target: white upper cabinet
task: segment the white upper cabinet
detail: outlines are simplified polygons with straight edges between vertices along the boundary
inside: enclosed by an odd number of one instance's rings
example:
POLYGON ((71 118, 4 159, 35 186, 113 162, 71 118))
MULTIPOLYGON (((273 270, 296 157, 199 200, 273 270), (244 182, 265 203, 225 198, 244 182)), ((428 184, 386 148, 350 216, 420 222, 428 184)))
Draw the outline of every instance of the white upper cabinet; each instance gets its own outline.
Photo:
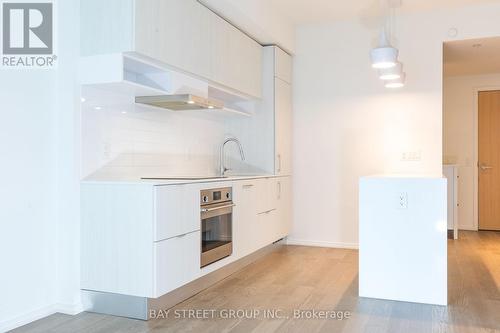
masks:
POLYGON ((275 47, 275 76, 286 82, 290 84, 292 83, 292 60, 291 56, 282 50, 278 47, 275 47))
POLYGON ((261 69, 262 63, 262 46, 223 19, 217 15, 211 14, 211 22, 210 31, 212 35, 210 39, 212 43, 209 56, 211 60, 212 80, 229 88, 233 88, 246 93, 252 96, 261 97, 262 81, 261 69))
POLYGON ((211 74, 210 67, 210 60, 208 55, 211 42, 210 30, 208 29, 213 13, 195 1, 187 0, 136 0, 135 51, 183 70, 205 78, 210 78, 211 74))
POLYGON ((260 98, 262 82, 261 71, 262 60, 261 45, 195 0, 86 0, 81 3, 82 10, 81 25, 82 43, 81 48, 83 56, 111 53, 134 52, 148 57, 222 87, 249 97, 260 98))

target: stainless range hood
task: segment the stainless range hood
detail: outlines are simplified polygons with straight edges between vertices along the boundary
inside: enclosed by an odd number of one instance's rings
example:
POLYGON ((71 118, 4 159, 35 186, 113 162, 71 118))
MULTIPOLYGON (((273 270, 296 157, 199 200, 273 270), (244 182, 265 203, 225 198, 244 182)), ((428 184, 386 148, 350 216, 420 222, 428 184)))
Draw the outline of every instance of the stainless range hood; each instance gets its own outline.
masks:
POLYGON ((216 109, 220 109, 224 108, 224 103, 220 101, 197 96, 189 94, 179 94, 177 95, 171 95, 149 96, 140 96, 135 98, 135 102, 138 103, 162 108, 176 111, 189 110, 216 109))

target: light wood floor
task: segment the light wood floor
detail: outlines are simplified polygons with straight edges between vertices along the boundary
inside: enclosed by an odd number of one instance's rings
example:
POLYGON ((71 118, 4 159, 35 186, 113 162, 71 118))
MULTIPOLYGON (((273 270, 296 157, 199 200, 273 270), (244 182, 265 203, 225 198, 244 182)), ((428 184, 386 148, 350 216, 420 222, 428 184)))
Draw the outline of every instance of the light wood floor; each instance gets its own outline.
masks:
POLYGON ((357 251, 337 249, 289 246, 269 255, 177 306, 172 310, 193 309, 280 309, 291 315, 293 309, 339 310, 351 311, 351 318, 346 320, 320 319, 177 319, 173 318, 153 320, 147 322, 83 312, 76 316, 56 314, 25 326, 15 331, 20 333, 37 332, 104 332, 108 333, 163 332, 344 332, 352 333, 359 332, 375 333, 379 332, 416 333, 431 332, 500 332, 500 233, 488 232, 461 232, 459 241, 449 240, 449 306, 445 307, 370 299, 360 299, 357 295, 357 251))

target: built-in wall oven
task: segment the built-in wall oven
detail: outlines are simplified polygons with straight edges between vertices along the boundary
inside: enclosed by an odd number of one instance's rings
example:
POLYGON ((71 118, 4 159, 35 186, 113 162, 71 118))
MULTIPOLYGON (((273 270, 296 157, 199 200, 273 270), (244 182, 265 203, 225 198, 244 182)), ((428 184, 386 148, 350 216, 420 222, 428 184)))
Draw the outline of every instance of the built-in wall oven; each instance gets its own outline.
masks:
POLYGON ((209 189, 200 191, 201 221, 201 268, 208 265, 232 254, 232 214, 234 205, 232 199, 232 188, 227 188, 209 189))

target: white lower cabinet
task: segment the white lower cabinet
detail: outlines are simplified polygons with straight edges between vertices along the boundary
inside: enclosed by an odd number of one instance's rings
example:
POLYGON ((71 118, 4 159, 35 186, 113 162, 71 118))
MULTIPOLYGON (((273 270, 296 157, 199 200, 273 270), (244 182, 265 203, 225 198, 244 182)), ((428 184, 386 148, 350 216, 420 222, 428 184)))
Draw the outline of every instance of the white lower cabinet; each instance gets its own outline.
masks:
POLYGON ((291 209, 290 177, 270 177, 265 178, 231 181, 218 183, 170 185, 87 183, 82 185, 82 232, 82 278, 81 289, 143 297, 159 297, 196 279, 207 273, 250 254, 288 235, 290 229, 291 209), (200 270, 200 249, 201 245, 200 222, 200 189, 218 187, 232 187, 235 206, 233 210, 233 254, 213 265, 200 270))
POLYGON ((256 180, 249 180, 236 183, 233 187, 233 200, 236 205, 233 210, 233 247, 234 255, 241 257, 248 255, 256 250, 257 237, 258 235, 255 231, 256 227, 257 205, 259 191, 258 188, 259 182, 256 180))
POLYGON ((292 225, 292 196, 291 177, 281 177, 276 179, 277 195, 276 227, 274 237, 278 239, 285 237, 290 233, 292 225))
POLYGON ((291 219, 291 208, 290 177, 257 179, 236 183, 233 188, 234 193, 233 197, 235 202, 233 230, 235 254, 239 256, 245 256, 286 236, 290 233, 291 219))
POLYGON ((155 276, 154 291, 155 297, 159 297, 164 294, 169 292, 199 277, 200 273, 200 231, 197 231, 154 243, 154 258, 155 276))
POLYGON ((154 240, 159 241, 180 235, 186 234, 200 229, 200 215, 199 208, 200 204, 199 187, 191 185, 170 185, 166 186, 156 186, 154 192, 154 207, 154 240))

